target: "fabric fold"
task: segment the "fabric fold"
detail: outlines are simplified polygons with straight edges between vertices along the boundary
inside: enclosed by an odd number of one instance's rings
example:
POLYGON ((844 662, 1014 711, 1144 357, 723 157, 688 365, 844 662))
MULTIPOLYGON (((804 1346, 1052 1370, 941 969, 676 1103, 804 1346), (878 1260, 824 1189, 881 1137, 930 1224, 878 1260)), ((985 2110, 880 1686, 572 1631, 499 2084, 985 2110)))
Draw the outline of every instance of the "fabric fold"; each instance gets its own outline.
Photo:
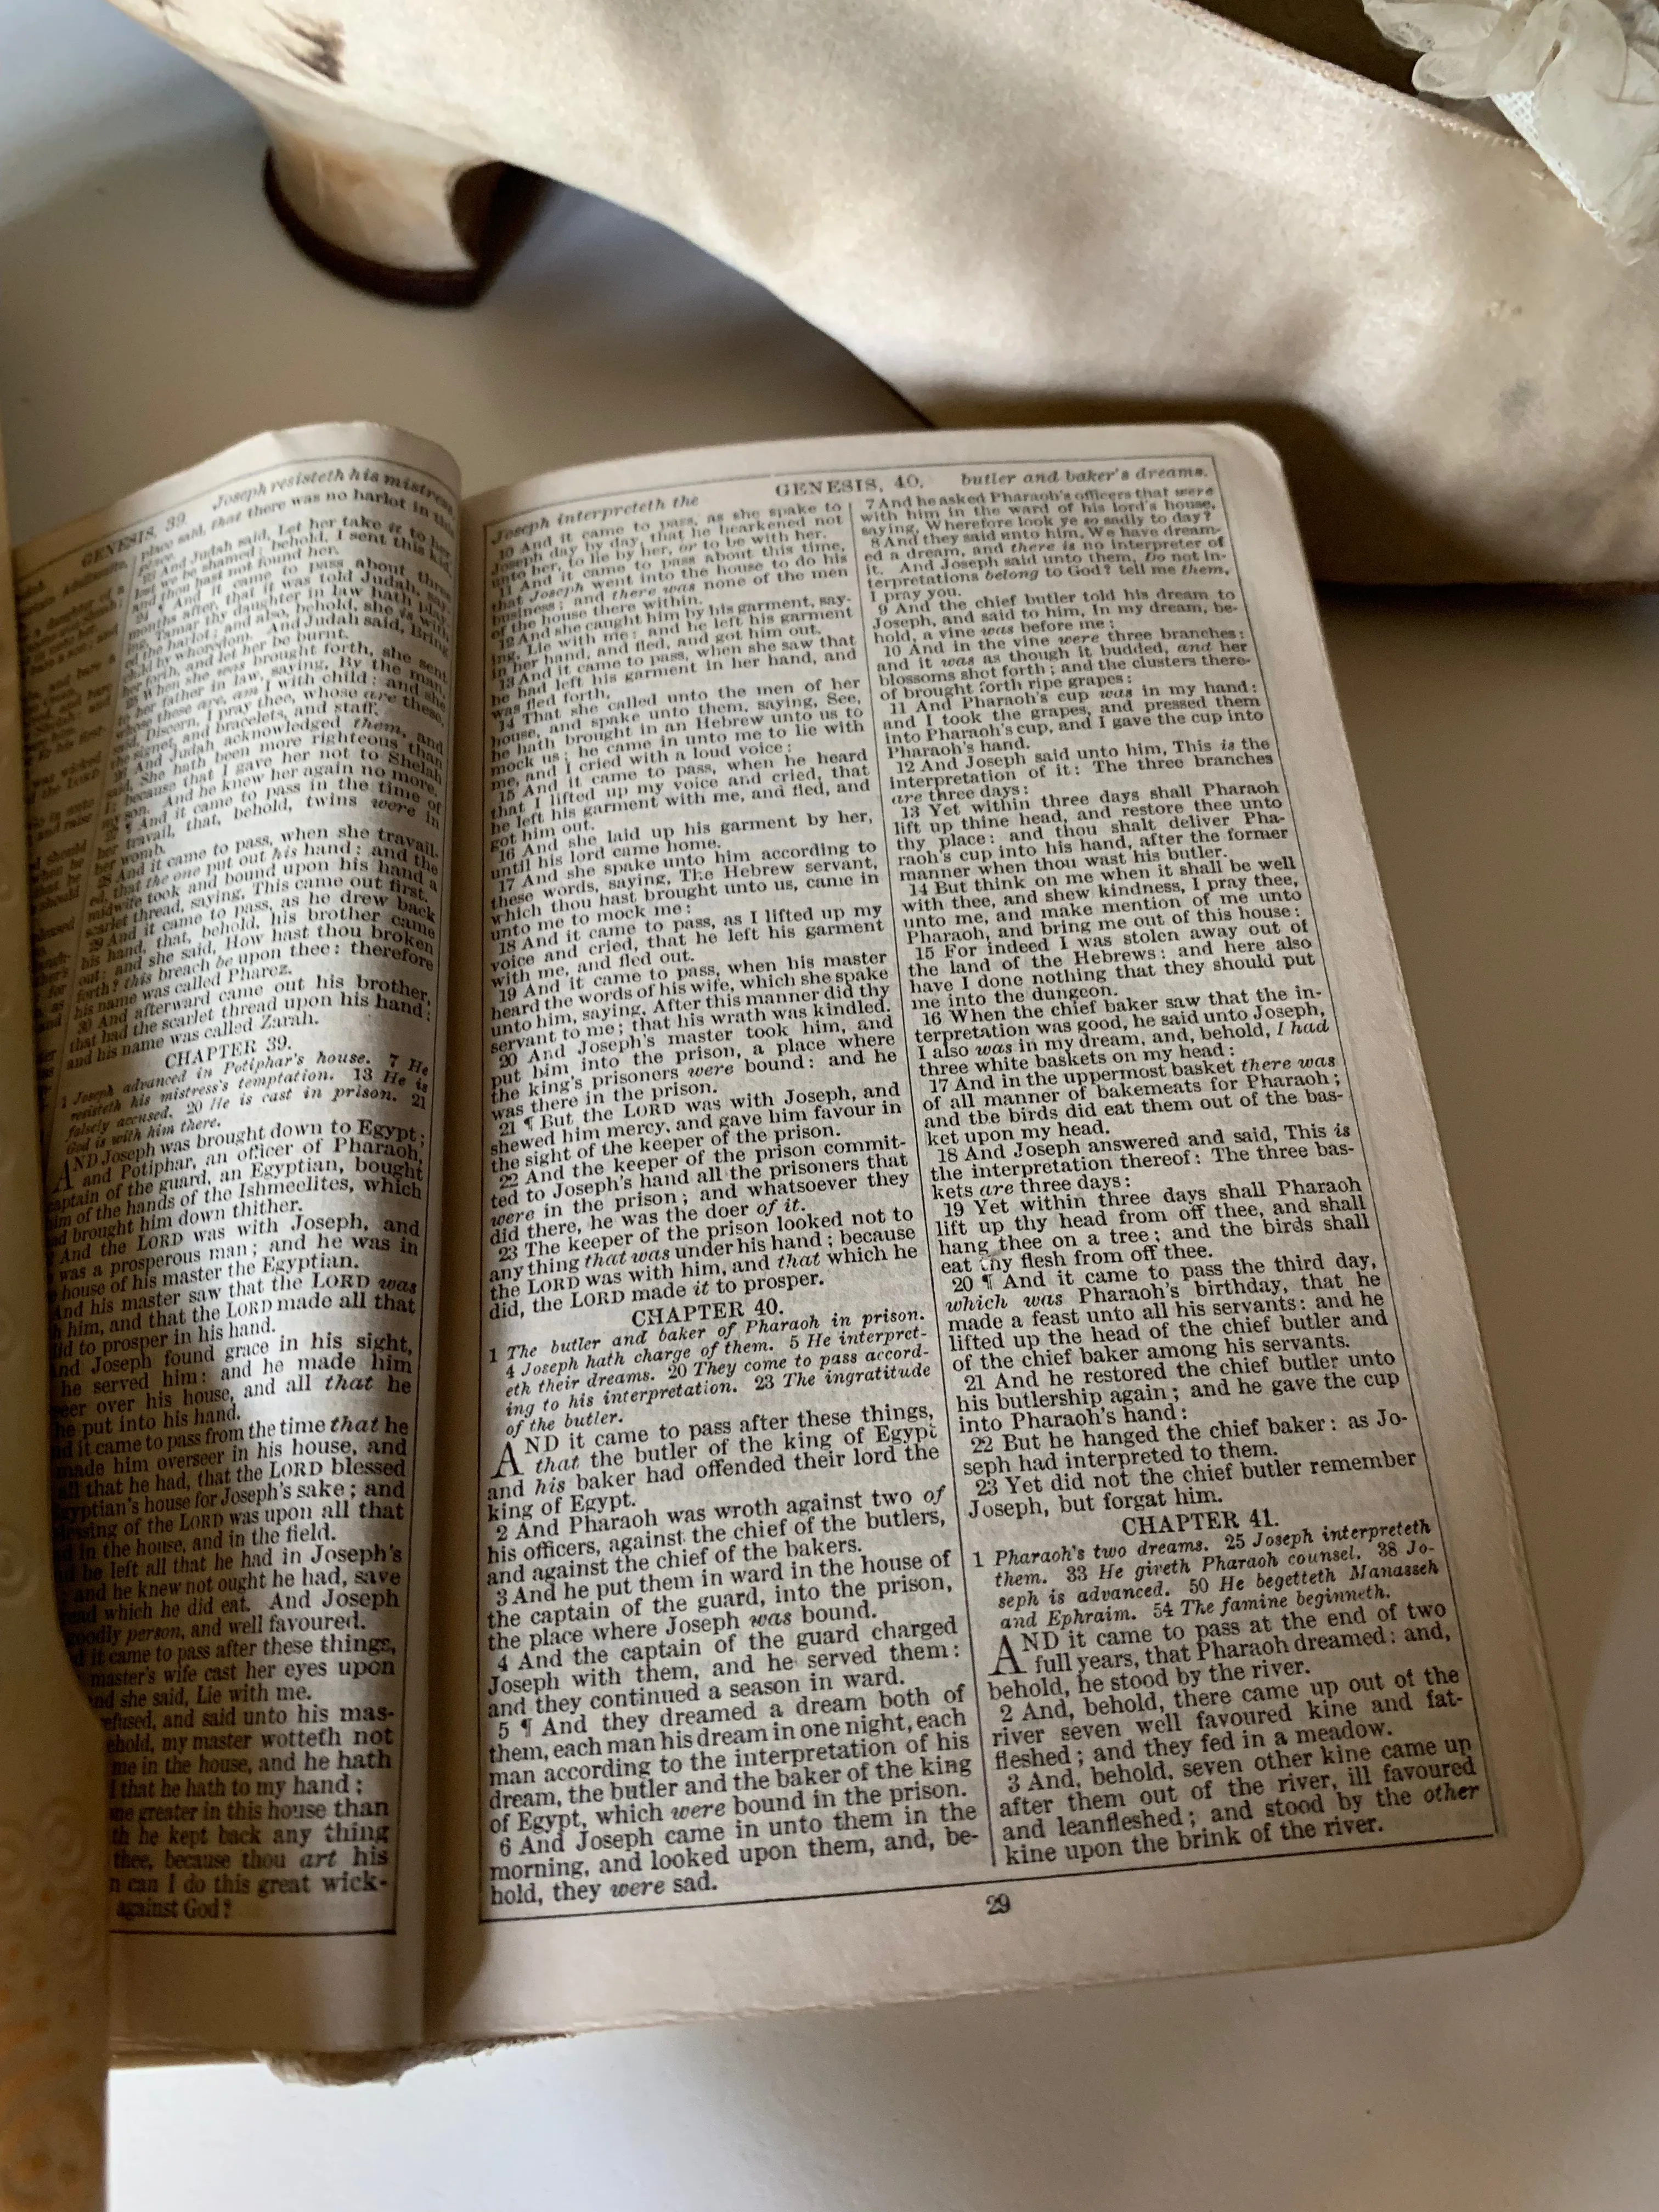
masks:
POLYGON ((1659 9, 1649 0, 1363 0, 1370 19, 1389 42, 1419 55, 1412 76, 1415 89, 1431 99, 1461 101, 1489 100, 1626 255, 1659 240, 1659 9))

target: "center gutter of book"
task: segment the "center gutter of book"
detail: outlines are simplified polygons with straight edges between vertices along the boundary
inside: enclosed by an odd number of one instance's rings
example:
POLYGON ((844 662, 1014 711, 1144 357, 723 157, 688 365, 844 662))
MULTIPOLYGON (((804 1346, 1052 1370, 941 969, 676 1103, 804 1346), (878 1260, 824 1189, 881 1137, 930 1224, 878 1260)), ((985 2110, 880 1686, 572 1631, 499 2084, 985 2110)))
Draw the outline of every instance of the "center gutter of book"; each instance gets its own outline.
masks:
POLYGON ((67 1640, 109 1735, 112 1926, 136 1940, 394 1934, 428 1819, 462 1838, 460 1918, 476 1929, 963 1889, 994 1918, 1039 1881, 1108 1911, 1117 1875, 1492 1837, 1498 1826, 1443 1516, 1322 908, 1314 802, 1298 797, 1216 454, 1097 432, 940 460, 925 440, 870 442, 868 465, 682 456, 495 495, 466 542, 453 479, 417 441, 334 430, 258 444, 24 554, 21 568, 53 1310, 60 1595, 67 1640), (434 1614, 459 1622, 461 1684, 412 1707, 434 1614), (469 1803, 422 1808, 431 1744, 469 1803))

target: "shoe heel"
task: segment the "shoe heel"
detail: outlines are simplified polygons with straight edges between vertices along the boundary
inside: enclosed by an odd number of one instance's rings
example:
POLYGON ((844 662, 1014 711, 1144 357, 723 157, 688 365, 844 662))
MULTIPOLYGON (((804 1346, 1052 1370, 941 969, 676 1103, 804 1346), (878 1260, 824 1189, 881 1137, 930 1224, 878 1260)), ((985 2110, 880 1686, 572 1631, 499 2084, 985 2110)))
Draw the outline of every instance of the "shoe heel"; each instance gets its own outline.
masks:
POLYGON ((291 239, 313 261, 359 289, 424 305, 463 307, 477 300, 520 236, 544 185, 520 170, 423 131, 376 118, 337 100, 308 94, 275 78, 219 63, 216 69, 258 111, 270 142, 263 176, 267 200, 291 239))

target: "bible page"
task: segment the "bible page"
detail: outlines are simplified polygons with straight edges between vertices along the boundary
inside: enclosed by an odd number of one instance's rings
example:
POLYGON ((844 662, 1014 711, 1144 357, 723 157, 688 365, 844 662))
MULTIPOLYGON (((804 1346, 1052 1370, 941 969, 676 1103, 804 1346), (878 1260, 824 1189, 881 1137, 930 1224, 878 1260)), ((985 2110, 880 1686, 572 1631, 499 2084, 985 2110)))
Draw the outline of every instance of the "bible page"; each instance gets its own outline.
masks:
POLYGON ((24 550, 17 561, 29 782, 38 1041, 52 1301, 54 1477, 60 1611, 69 1647, 107 1736, 117 2045, 276 2050, 378 2047, 417 2038, 422 2008, 426 1532, 458 490, 453 464, 424 442, 361 424, 265 436, 24 550))
POLYGON ((478 1376, 443 1449, 447 1553, 477 1558, 477 1586, 444 1589, 441 2027, 478 2034, 1463 1944, 1527 1932, 1564 1906, 1577 1866, 1572 1818, 1455 1230, 1305 572, 1276 462, 1243 431, 1192 428, 927 434, 689 453, 551 477, 469 507, 464 657, 457 1154, 483 1164, 455 1206, 456 1308, 478 1313, 478 1376))

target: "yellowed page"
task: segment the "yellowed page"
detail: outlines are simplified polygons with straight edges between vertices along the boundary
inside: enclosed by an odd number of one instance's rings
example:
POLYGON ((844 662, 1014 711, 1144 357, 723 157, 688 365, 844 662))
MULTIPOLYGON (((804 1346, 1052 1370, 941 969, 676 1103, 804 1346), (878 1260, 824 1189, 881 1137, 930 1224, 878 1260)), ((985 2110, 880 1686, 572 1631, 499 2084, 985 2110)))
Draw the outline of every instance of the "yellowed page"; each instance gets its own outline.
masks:
MULTIPOLYGON (((5 1255, 0 1295, 0 1419, 6 1439, 0 1474, 0 1933, 6 1968, 0 1987, 0 2114, 11 2174, 70 2212, 91 2212, 102 2203, 107 1998, 102 1887, 106 1855, 102 1735, 69 1668, 55 1613, 50 1513, 46 1287, 34 1091, 23 758, 15 629, 9 601, 0 609, 0 1249, 5 1255)), ((0 484, 0 549, 10 555, 3 481, 0 484)))
POLYGON ((22 550, 17 562, 28 760, 39 1059, 52 1291, 55 1484, 62 1620, 109 1751, 115 2037, 129 2047, 375 2048, 419 2034, 423 1942, 426 1508, 435 1351, 435 1256, 457 487, 452 463, 422 441, 360 424, 269 435, 22 550))
POLYGON ((447 1408, 442 1547, 478 1573, 444 1587, 435 2033, 459 2037, 1427 1948, 1520 1936, 1559 1912, 1577 1881, 1577 1842, 1454 1219, 1306 578, 1276 461, 1244 432, 1190 428, 904 436, 678 454, 539 479, 468 509, 457 1109, 453 1303, 479 1313, 477 1367, 447 1408))

